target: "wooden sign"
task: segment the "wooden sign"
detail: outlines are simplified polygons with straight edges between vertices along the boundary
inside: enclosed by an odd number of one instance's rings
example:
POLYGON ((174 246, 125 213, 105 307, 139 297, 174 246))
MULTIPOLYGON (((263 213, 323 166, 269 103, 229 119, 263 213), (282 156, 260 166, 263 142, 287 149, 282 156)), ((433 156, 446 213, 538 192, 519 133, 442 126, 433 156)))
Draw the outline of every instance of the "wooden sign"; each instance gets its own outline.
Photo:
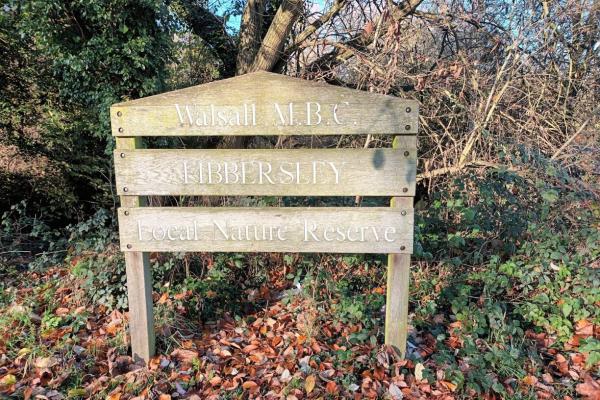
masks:
POLYGON ((347 196, 362 195, 366 196, 415 195, 416 157, 416 137, 405 137, 406 145, 396 149, 319 149, 285 150, 123 150, 115 153, 115 164, 117 191, 119 195, 230 195, 347 196))
POLYGON ((307 135, 372 134, 415 134, 418 130, 418 103, 414 101, 368 93, 264 72, 258 72, 238 77, 114 105, 111 110, 111 119, 114 136, 176 136, 199 135, 307 135))
POLYGON ((155 336, 153 322, 151 273, 148 253, 161 251, 389 253, 387 283, 385 341, 405 354, 408 319, 408 286, 410 258, 413 248, 413 201, 417 163, 415 134, 418 130, 418 102, 306 81, 264 72, 260 72, 114 105, 111 109, 112 132, 116 137, 115 166, 117 191, 120 196, 119 223, 121 249, 125 252, 132 352, 135 358, 148 361, 154 353, 155 336), (272 149, 266 150, 142 149, 141 136, 231 135, 326 135, 395 134, 393 149, 272 149), (330 207, 312 208, 298 207, 242 208, 212 207, 145 207, 146 197, 154 195, 362 196, 392 196, 391 207, 330 207))
POLYGON ((188 251, 205 252, 315 252, 370 253, 411 253, 413 244, 413 209, 367 208, 278 208, 212 208, 198 207, 164 208, 122 208, 118 211, 122 251, 157 251, 180 252, 188 251))

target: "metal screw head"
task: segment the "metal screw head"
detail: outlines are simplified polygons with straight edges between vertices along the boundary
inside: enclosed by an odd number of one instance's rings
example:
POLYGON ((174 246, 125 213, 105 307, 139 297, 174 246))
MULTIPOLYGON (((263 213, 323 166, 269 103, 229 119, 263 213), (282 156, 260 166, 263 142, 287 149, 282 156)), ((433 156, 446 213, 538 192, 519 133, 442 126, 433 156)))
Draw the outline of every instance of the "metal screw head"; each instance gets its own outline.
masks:
POLYGON ((120 111, 118 111, 117 114, 118 117, 121 117, 122 116, 122 112, 120 111))
POLYGON ((124 215, 127 216, 131 213, 128 211, 124 211, 124 215))
MULTIPOLYGON (((409 151, 405 151, 404 154, 404 156, 408 157, 410 155, 409 151)), ((124 157, 124 156, 125 155, 121 156, 124 157)))
POLYGON ((130 248, 131 250, 132 246, 131 244, 127 244, 126 246, 129 250, 130 248))
POLYGON ((123 190, 124 192, 128 192, 128 187, 124 187, 123 190))
POLYGON ((124 130, 122 127, 119 127, 118 130, 118 132, 122 133, 124 130))
POLYGON ((408 192, 408 188, 403 188, 402 191, 404 193, 408 192))
POLYGON ((125 153, 120 153, 120 157, 123 158, 125 158, 125 153))
POLYGON ((407 112, 405 113, 410 113, 412 111, 411 107, 406 107, 405 111, 407 112))
POLYGON ((406 249, 406 246, 402 245, 401 247, 400 245, 400 250, 402 250, 402 251, 406 249))
POLYGON ((411 125, 407 124, 406 126, 405 124, 405 130, 407 130, 407 131, 411 129, 411 125))
POLYGON ((402 212, 401 210, 401 215, 405 216, 407 213, 404 209, 402 212))

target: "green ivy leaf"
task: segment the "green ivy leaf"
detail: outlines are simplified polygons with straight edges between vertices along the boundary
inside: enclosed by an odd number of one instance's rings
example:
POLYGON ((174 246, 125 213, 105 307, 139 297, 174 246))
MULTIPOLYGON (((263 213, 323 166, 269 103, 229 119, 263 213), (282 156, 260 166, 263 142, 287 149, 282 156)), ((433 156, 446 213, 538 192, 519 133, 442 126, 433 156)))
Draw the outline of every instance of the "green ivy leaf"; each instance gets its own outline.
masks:
POLYGON ((568 317, 572 311, 572 305, 569 303, 564 303, 562 306, 562 311, 565 317, 568 317))
POLYGON ((559 197, 559 193, 556 190, 552 189, 548 189, 550 190, 543 191, 541 194, 543 200, 549 203, 553 203, 557 201, 559 197))

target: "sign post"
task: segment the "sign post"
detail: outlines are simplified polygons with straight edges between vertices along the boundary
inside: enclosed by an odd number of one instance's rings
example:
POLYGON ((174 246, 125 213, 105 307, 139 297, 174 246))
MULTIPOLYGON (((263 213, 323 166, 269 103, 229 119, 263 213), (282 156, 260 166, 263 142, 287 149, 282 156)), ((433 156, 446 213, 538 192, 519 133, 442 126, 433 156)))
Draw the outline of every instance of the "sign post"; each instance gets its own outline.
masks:
POLYGON ((151 290, 151 274, 148 258, 149 251, 292 252, 389 253, 387 283, 385 341, 405 355, 406 345, 410 256, 413 248, 413 201, 416 172, 416 134, 418 130, 418 106, 416 102, 262 72, 258 72, 234 78, 118 104, 111 106, 112 131, 117 140, 115 155, 116 182, 122 205, 118 212, 121 247, 126 259, 132 351, 135 359, 147 361, 154 353, 154 333, 151 290), (338 135, 343 134, 395 134, 393 149, 309 149, 275 150, 223 149, 207 150, 143 149, 141 141, 143 136, 274 135, 338 135), (364 196, 392 196, 391 207, 144 207, 146 197, 151 195, 364 196))

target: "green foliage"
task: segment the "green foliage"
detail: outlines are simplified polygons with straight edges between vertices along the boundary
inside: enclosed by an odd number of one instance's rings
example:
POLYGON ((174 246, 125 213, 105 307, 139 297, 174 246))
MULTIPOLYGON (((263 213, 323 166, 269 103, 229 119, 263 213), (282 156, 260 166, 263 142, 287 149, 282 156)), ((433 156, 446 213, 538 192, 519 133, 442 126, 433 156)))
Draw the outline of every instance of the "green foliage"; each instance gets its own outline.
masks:
POLYGON ((0 268, 0 274, 10 272, 9 266, 23 268, 29 265, 35 267, 40 268, 61 262, 64 258, 64 250, 67 242, 64 233, 60 230, 54 230, 38 217, 28 213, 28 206, 25 200, 11 206, 9 210, 3 213, 0 222, 0 260, 0 267, 4 265, 5 269, 0 268))
MULTIPOLYGON (((600 270, 591 266, 600 255, 599 213, 585 191, 572 191, 574 183, 564 174, 537 158, 531 158, 527 175, 508 171, 489 172, 483 175, 468 174, 455 180, 446 191, 437 192, 431 200, 432 205, 417 216, 419 249, 424 249, 417 255, 429 268, 416 273, 418 282, 411 297, 424 305, 415 309, 417 324, 437 335, 437 363, 451 365, 447 370, 458 371, 458 360, 468 360, 469 374, 454 372, 445 377, 461 387, 468 388, 480 394, 491 391, 504 395, 509 395, 502 381, 512 377, 521 378, 542 368, 543 363, 532 341, 527 339, 526 330, 547 334, 559 349, 574 335, 576 321, 586 320, 596 324, 600 323, 600 270), (458 330, 431 322, 439 312, 460 326, 458 330), (461 346, 450 346, 448 334, 463 342, 461 346)), ((595 359, 600 357, 596 341, 592 339, 581 348, 595 359)), ((516 390, 517 380, 512 386, 516 390)))
POLYGON ((4 44, 0 60, 0 80, 4 92, 0 99, 0 148, 16 160, 12 169, 0 171, 0 183, 4 189, 0 195, 0 210, 28 197, 31 210, 53 225, 65 225, 65 220, 70 221, 89 214, 100 205, 112 204, 110 154, 112 146, 109 124, 109 107, 112 103, 155 93, 165 88, 166 64, 171 54, 170 19, 164 2, 152 0, 68 1, 32 1, 8 0, 0 10, 0 40, 4 44))
POLYGON ((71 251, 68 260, 72 266, 71 272, 75 277, 80 278, 82 286, 88 294, 89 300, 96 304, 104 305, 108 309, 127 309, 126 277, 125 264, 123 255, 115 245, 117 238, 113 217, 107 210, 100 210, 87 221, 68 227, 70 234, 71 251))

